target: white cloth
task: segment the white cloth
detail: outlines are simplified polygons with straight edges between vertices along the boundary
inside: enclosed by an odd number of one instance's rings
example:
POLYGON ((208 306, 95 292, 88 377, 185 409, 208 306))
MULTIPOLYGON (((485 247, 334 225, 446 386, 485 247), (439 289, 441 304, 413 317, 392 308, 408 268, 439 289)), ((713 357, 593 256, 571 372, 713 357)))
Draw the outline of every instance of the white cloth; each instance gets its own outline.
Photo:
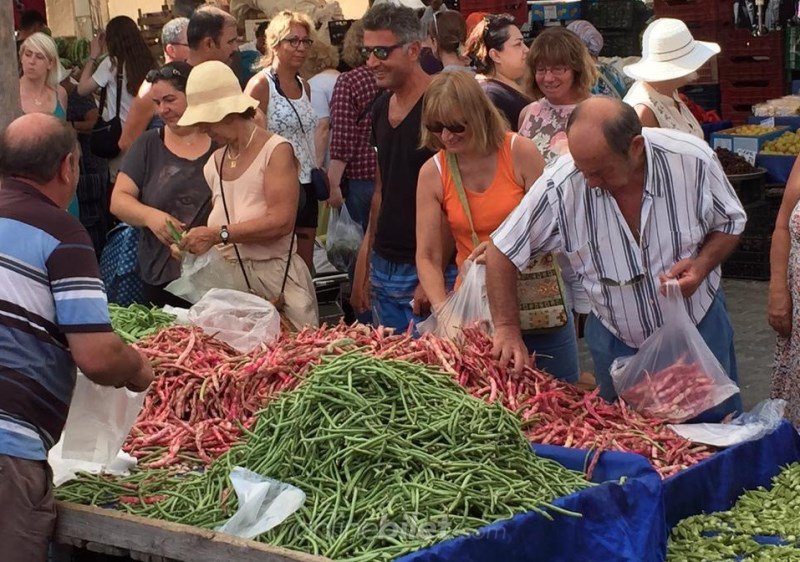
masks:
POLYGON ((326 70, 310 78, 308 81, 311 91, 311 103, 316 115, 318 119, 330 118, 330 107, 333 90, 340 73, 335 70, 326 70))
POLYGON ((299 181, 303 184, 311 182, 311 171, 315 166, 314 145, 314 134, 318 120, 303 84, 301 98, 290 100, 277 91, 274 77, 269 69, 264 69, 270 89, 267 113, 268 130, 280 135, 290 142, 299 163, 299 181))
MULTIPOLYGON (((103 119, 107 121, 116 116, 116 100, 117 92, 116 69, 112 67, 110 57, 106 57, 100 64, 91 77, 100 88, 107 87, 105 106, 102 115, 103 119)), ((127 73, 123 70, 122 77, 122 90, 120 102, 120 120, 124 123, 126 119, 134 97, 128 92, 127 73)))
MULTIPOLYGON (((494 244, 522 270, 531 257, 554 251, 564 252, 590 298, 592 310, 609 330, 629 346, 638 348, 663 322, 658 297, 658 276, 682 259, 696 256, 707 235, 714 231, 732 234, 742 233, 746 222, 746 215, 715 154, 706 143, 690 135, 665 129, 645 128, 644 132, 647 166, 641 215, 641 242, 637 243, 612 195, 606 190, 589 188, 570 155, 563 156, 546 169, 518 206, 492 236, 494 244)), ((695 324, 700 322, 715 298, 720 283, 720 270, 717 266, 686 302, 688 312, 695 324)))
POLYGON ((672 98, 657 91, 645 82, 637 81, 630 88, 623 101, 633 107, 637 105, 644 105, 653 111, 660 127, 685 132, 703 139, 704 134, 701 126, 686 105, 679 98, 676 91, 672 98))

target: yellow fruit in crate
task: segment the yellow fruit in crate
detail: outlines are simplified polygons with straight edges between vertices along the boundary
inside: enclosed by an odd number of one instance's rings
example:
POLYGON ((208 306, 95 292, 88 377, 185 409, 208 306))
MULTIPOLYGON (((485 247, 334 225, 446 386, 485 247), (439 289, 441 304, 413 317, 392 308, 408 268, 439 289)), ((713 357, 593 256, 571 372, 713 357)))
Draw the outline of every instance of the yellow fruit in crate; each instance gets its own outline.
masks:
POLYGON ((735 128, 725 133, 741 136, 761 136, 776 131, 777 127, 769 127, 761 125, 744 125, 735 128))
POLYGON ((796 155, 800 154, 800 135, 796 132, 786 132, 778 138, 764 143, 760 152, 763 154, 772 155, 796 155))

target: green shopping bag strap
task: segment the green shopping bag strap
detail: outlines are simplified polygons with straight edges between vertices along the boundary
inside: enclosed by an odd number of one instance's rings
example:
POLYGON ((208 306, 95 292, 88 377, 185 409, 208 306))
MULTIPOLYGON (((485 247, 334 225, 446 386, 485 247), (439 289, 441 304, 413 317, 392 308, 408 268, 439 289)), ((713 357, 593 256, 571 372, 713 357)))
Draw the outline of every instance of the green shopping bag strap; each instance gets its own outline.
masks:
POLYGON ((471 237, 474 249, 481 243, 475 231, 473 220, 470 207, 462 181, 456 157, 453 153, 446 152, 448 168, 455 185, 457 194, 468 221, 471 231, 471 237))

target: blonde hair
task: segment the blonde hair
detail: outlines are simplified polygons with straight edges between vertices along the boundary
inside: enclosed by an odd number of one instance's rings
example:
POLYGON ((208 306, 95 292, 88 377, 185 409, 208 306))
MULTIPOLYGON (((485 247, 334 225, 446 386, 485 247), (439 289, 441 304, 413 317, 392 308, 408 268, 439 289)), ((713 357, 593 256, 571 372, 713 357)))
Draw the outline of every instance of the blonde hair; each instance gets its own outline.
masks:
POLYGON ((568 67, 574 72, 574 85, 584 96, 589 96, 598 78, 598 72, 594 61, 585 45, 576 34, 563 27, 549 27, 536 37, 531 47, 527 59, 529 87, 535 98, 545 97, 535 81, 536 68, 542 65, 563 65, 568 67))
POLYGON ((274 51, 282 40, 287 37, 290 32, 292 25, 299 25, 305 28, 310 38, 315 29, 314 25, 309 16, 304 13, 284 10, 275 15, 271 20, 265 33, 265 41, 266 53, 261 62, 261 67, 268 67, 273 63, 274 57, 274 51))
POLYGON ((361 53, 360 48, 363 44, 364 28, 363 22, 359 19, 352 23, 345 35, 342 50, 342 58, 347 65, 354 69, 366 63, 366 60, 361 53))
POLYGON ((36 32, 24 40, 19 49, 19 55, 21 60, 23 52, 27 49, 45 56, 54 65, 48 72, 45 84, 56 91, 59 83, 59 60, 57 46, 51 37, 41 32, 36 32))
POLYGON ((484 154, 489 154, 500 149, 504 141, 506 132, 510 128, 505 119, 490 101, 472 74, 467 72, 455 71, 441 73, 432 80, 423 97, 421 146, 433 151, 442 150, 444 146, 438 136, 428 130, 427 125, 437 122, 448 124, 455 122, 455 116, 459 115, 469 128, 471 135, 470 148, 484 154))
POLYGON ((314 41, 306 59, 303 70, 308 76, 313 76, 327 69, 334 69, 338 67, 339 61, 339 54, 338 49, 325 40, 318 33, 312 33, 312 37, 314 41))

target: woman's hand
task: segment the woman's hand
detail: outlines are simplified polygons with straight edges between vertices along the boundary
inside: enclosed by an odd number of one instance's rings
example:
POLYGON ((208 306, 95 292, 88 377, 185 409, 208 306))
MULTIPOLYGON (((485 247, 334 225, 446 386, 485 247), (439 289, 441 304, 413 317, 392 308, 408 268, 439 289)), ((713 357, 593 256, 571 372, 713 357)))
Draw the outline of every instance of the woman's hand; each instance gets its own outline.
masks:
POLYGON ((771 327, 782 337, 789 337, 791 333, 792 323, 792 303, 791 296, 787 288, 770 290, 768 300, 768 320, 771 327))
POLYGON ((152 207, 146 219, 145 225, 161 243, 168 247, 176 242, 171 235, 167 225, 168 221, 171 222, 175 229, 181 232, 185 229, 185 225, 180 221, 169 214, 152 207))
POLYGON ((105 32, 101 31, 99 34, 92 38, 89 47, 89 54, 90 58, 97 59, 101 55, 105 48, 105 32))
POLYGON ((485 264, 486 258, 485 256, 487 247, 488 247, 488 242, 482 242, 472 252, 467 259, 475 264, 485 264))
POLYGON ((204 226, 192 228, 184 235, 179 246, 182 250, 198 255, 206 253, 214 246, 220 242, 220 230, 204 226))

